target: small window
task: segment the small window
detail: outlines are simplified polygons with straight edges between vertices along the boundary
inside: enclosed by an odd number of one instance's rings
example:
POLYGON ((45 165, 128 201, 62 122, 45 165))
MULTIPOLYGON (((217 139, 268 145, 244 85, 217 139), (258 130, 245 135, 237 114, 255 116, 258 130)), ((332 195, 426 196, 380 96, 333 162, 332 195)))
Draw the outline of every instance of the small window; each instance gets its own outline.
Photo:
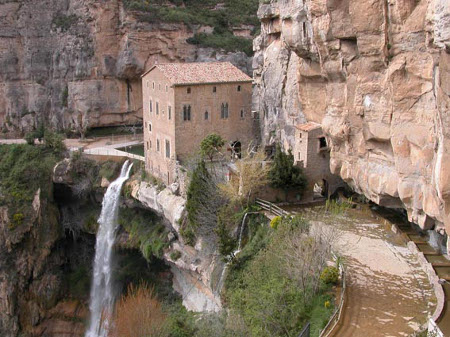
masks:
POLYGON ((217 88, 215 85, 213 88, 213 93, 216 93, 217 92, 217 88))
POLYGON ((155 88, 155 82, 153 82, 152 85, 153 91, 155 88))
POLYGON ((244 112, 244 110, 241 110, 240 113, 240 117, 243 119, 245 115, 244 112))
POLYGON ((159 115, 159 102, 156 102, 156 114, 159 115))
POLYGON ((165 89, 165 91, 168 92, 168 86, 166 84, 165 89))
POLYGON ((159 90, 161 90, 161 84, 159 84, 159 90))
POLYGON ((168 140, 165 141, 166 151, 166 158, 170 158, 170 141, 168 140))
POLYGON ((149 108, 151 114, 153 111, 153 106, 152 101, 151 99, 149 103, 149 108))
POLYGON ((204 115, 204 119, 207 120, 209 119, 209 112, 207 111, 205 111, 204 115))
POLYGON ((171 120, 171 106, 168 106, 168 119, 171 120))
POLYGON ((149 141, 146 142, 147 146, 147 150, 148 149, 150 148, 149 143, 149 141))
POLYGON ((157 140, 156 149, 158 153, 160 150, 160 142, 158 138, 157 140))
POLYGON ((319 140, 320 148, 323 149, 321 148, 326 148, 327 146, 326 138, 324 137, 323 137, 319 138, 319 140))
POLYGON ((152 125, 150 122, 148 125, 149 132, 152 132, 152 125))
POLYGON ((191 89, 189 86, 187 89, 187 94, 191 94, 191 89))
POLYGON ((301 154, 302 153, 298 152, 298 160, 301 161, 301 154))
POLYGON ((149 147, 151 150, 152 146, 152 142, 150 139, 149 143, 149 147))
POLYGON ((241 91, 241 87, 242 86, 238 85, 237 90, 239 93, 241 91))

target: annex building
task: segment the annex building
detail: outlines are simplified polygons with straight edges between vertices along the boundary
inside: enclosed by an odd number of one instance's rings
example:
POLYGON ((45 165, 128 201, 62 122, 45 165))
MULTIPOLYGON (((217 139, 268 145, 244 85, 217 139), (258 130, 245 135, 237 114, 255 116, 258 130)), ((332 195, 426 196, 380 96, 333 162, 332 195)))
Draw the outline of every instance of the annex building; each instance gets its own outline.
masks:
POLYGON ((215 62, 211 63, 184 63, 158 64, 154 66, 142 76, 143 99, 144 139, 146 166, 147 171, 163 180, 167 185, 175 181, 177 165, 193 156, 198 149, 201 142, 208 134, 215 133, 221 135, 227 142, 227 149, 231 155, 238 155, 255 138, 254 131, 254 119, 251 112, 252 94, 252 79, 229 62, 215 62))

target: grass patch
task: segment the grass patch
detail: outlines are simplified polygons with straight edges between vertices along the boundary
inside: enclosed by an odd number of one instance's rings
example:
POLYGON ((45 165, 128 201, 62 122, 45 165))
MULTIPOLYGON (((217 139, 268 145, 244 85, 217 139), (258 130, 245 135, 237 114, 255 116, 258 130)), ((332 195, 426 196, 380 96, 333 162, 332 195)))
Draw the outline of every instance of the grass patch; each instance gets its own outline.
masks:
POLYGON ((122 151, 129 153, 137 155, 144 157, 145 156, 144 145, 142 144, 138 145, 129 146, 125 147, 116 149, 122 151))
POLYGON ((142 254, 147 261, 152 260, 153 256, 160 258, 162 257, 164 249, 168 247, 167 229, 161 223, 160 219, 153 213, 145 210, 124 208, 119 211, 119 223, 129 235, 129 245, 139 248, 142 254))

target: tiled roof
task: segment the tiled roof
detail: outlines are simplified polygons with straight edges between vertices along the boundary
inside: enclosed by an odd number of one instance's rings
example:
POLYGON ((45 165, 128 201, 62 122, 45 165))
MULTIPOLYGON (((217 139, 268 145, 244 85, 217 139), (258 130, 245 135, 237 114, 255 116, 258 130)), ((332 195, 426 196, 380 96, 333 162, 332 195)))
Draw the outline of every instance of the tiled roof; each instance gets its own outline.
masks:
POLYGON ((153 69, 158 68, 168 79, 172 84, 177 85, 202 84, 205 83, 224 83, 247 82, 252 82, 251 78, 229 62, 201 62, 197 63, 178 63, 158 64, 151 68, 147 73, 151 72, 153 69))
POLYGON ((308 132, 316 129, 321 128, 321 125, 317 123, 311 122, 306 122, 308 123, 300 124, 296 125, 296 128, 302 131, 308 132))

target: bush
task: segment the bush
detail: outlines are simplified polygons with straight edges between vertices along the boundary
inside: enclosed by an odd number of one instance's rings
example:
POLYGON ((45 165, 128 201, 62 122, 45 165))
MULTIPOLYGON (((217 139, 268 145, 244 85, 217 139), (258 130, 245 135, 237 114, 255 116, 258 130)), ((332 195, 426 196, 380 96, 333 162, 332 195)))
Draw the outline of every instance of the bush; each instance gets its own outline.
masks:
POLYGON ((269 172, 269 179, 272 187, 281 189, 287 192, 287 191, 295 189, 301 194, 302 194, 306 186, 307 181, 302 169, 294 164, 294 157, 290 149, 287 154, 283 152, 279 144, 277 144, 276 148, 276 152, 271 168, 269 172))
POLYGON ((28 145, 33 145, 35 144, 35 140, 34 133, 28 133, 25 135, 25 139, 28 145))
POLYGON ((330 266, 328 266, 324 268, 320 276, 320 279, 323 283, 328 284, 337 284, 339 280, 339 271, 336 267, 330 266))
POLYGON ((130 285, 126 295, 121 298, 116 305, 115 311, 114 328, 113 337, 147 337, 151 336, 158 337, 164 337, 169 336, 168 330, 166 324, 167 315, 163 312, 161 304, 156 297, 153 289, 144 284, 138 287, 130 285))
POLYGON ((282 222, 282 217, 278 216, 275 217, 271 220, 270 225, 271 228, 276 230, 278 227, 282 222))
POLYGON ((44 133, 44 143, 45 147, 51 149, 56 153, 60 153, 66 149, 66 148, 63 141, 64 137, 61 135, 57 133, 47 130, 44 133))

